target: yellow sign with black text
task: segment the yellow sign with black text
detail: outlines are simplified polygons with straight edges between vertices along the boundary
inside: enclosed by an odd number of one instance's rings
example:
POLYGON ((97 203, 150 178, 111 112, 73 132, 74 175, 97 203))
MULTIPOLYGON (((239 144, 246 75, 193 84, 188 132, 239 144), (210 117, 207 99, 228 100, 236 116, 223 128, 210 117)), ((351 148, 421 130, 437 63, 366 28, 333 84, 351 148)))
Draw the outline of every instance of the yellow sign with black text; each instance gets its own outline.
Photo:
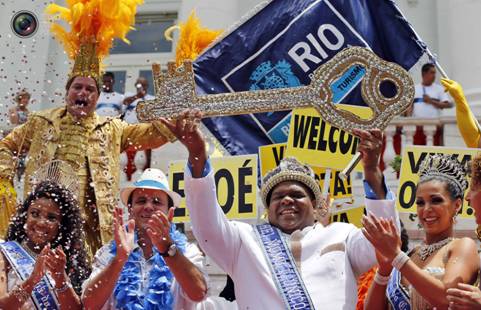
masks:
MULTIPOLYGON (((229 219, 253 219, 257 218, 257 207, 256 203, 257 193, 257 176, 258 172, 257 161, 257 155, 243 155, 241 156, 211 158, 211 162, 216 184, 217 192, 217 198, 220 206, 229 219)), ((178 193, 182 198, 180 206, 176 208, 174 215, 174 222, 179 223, 190 222, 188 211, 185 204, 184 181, 184 170, 186 166, 186 161, 175 161, 170 163, 169 168, 169 184, 172 190, 178 193)), ((216 206, 204 206, 207 208, 216 206)))
MULTIPOLYGON (((279 165, 280 162, 286 153, 286 143, 281 143, 279 144, 266 145, 259 147, 259 155, 261 171, 262 176, 279 165)), ((351 179, 349 176, 344 182, 339 175, 339 171, 332 170, 331 175, 329 190, 332 199, 337 200, 352 199, 352 190, 351 179)), ((321 189, 323 188, 326 170, 325 168, 311 166, 319 182, 321 189)))
MULTIPOLYGON (((397 208, 400 212, 409 213, 416 213, 416 186, 419 179, 419 175, 421 164, 427 157, 428 155, 439 154, 447 154, 451 155, 463 164, 468 163, 475 154, 479 153, 479 149, 461 148, 437 147, 415 146, 407 146, 403 151, 401 167, 400 179, 397 196, 397 208)), ((468 218, 473 216, 473 210, 465 200, 459 214, 463 218, 468 218)))
POLYGON ((362 222, 361 224, 362 217, 365 213, 365 209, 364 205, 359 207, 353 208, 337 212, 334 211, 331 216, 331 222, 341 222, 350 223, 354 225, 359 228, 363 227, 362 226, 362 222))
MULTIPOLYGON (((293 111, 291 119, 286 156, 290 156, 295 157, 301 161, 312 166, 323 167, 329 168, 341 171, 346 167, 356 152, 359 139, 335 127, 333 127, 322 119, 319 113, 313 108, 307 108, 303 109, 297 109, 293 111)), ((339 104, 338 107, 351 112, 364 119, 373 114, 370 108, 339 104)), ((354 171, 362 171, 362 166, 358 164, 354 171)))

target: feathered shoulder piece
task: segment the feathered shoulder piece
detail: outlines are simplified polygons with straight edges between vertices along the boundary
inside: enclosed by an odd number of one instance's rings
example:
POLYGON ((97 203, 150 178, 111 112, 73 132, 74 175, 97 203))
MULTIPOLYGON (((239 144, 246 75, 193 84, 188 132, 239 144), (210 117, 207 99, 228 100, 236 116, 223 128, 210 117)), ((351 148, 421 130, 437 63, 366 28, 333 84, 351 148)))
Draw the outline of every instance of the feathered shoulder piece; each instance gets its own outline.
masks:
POLYGON ((180 34, 176 49, 176 65, 180 66, 184 60, 195 60, 199 54, 215 40, 222 32, 221 30, 212 30, 201 26, 200 20, 199 19, 194 12, 192 12, 186 22, 179 25, 171 27, 165 31, 165 36, 167 40, 172 40, 172 33, 175 29, 180 30, 180 34))

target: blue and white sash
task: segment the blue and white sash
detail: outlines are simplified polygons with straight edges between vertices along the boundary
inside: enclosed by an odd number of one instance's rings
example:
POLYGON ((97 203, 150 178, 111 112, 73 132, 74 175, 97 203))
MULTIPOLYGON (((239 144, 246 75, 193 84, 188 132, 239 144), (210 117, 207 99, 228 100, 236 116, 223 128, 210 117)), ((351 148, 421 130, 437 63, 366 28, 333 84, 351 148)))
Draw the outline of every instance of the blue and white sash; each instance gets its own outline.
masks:
POLYGON ((408 294, 401 285, 401 274, 397 269, 393 269, 392 271, 390 280, 387 287, 386 294, 387 298, 391 305, 394 310, 411 310, 410 302, 410 298, 408 294))
POLYGON ((274 281, 287 309, 315 309, 305 286, 294 262, 292 255, 279 230, 269 224, 256 225, 256 233, 272 273, 274 281))
MULTIPOLYGON (((30 276, 34 268, 35 261, 16 241, 7 241, 9 242, 0 243, 0 248, 6 257, 11 266, 15 271, 19 278, 24 281, 30 276)), ((37 283, 32 292, 31 297, 37 309, 48 310, 60 310, 56 296, 51 290, 51 286, 46 276, 44 276, 41 281, 37 283)))

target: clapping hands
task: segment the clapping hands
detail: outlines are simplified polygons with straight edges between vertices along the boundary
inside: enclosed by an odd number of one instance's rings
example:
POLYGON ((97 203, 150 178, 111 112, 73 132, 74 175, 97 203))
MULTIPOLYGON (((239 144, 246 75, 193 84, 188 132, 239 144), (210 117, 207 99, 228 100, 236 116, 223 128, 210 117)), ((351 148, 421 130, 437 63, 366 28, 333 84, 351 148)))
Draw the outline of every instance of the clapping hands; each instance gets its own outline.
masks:
POLYGON ((147 233, 152 243, 157 249, 161 253, 167 252, 171 244, 173 243, 170 237, 170 229, 174 214, 174 208, 170 208, 167 215, 160 211, 153 214, 151 218, 148 222, 147 233))
POLYGON ((123 220, 123 210, 120 208, 116 208, 114 211, 114 238, 117 248, 116 257, 122 261, 126 261, 133 250, 135 245, 134 236, 135 225, 135 221, 131 218, 127 223, 127 229, 124 225, 123 220))
POLYGON ((363 216, 362 221, 363 226, 362 231, 364 235, 371 243, 375 248, 379 259, 381 259, 381 263, 386 262, 391 262, 401 250, 401 240, 394 221, 390 219, 379 218, 370 212, 367 216, 363 216))
POLYGON ((50 244, 47 244, 42 250, 36 258, 34 268, 29 278, 32 283, 38 283, 47 272, 49 272, 55 282, 56 286, 61 287, 66 283, 67 279, 67 275, 65 271, 66 265, 66 255, 63 250, 61 246, 60 246, 55 249, 51 249, 50 244))

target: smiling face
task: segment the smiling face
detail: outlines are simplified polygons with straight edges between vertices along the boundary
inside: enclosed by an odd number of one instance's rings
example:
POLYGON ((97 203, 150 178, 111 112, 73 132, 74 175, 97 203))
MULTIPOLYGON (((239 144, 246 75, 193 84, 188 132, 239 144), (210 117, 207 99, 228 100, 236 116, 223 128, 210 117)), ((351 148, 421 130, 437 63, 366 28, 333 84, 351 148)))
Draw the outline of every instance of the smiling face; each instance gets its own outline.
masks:
POLYGON ((447 189, 446 183, 438 180, 432 180, 418 185, 416 193, 417 214, 421 225, 422 225, 427 235, 436 235, 445 234, 453 229, 453 217, 455 216, 462 204, 462 200, 459 198, 453 200, 450 195, 447 189))
POLYGON ((94 79, 89 77, 83 77, 79 76, 75 77, 68 88, 66 98, 67 110, 70 114, 76 118, 83 118, 88 116, 92 114, 95 110, 99 94, 98 89, 96 83, 94 79))
POLYGON ((315 223, 314 210, 315 202, 309 189, 301 183, 296 181, 287 181, 279 184, 271 191, 270 199, 268 209, 268 219, 271 224, 279 228, 284 232, 289 234, 299 229, 301 230, 307 226, 311 226, 315 223))
POLYGON ((130 217, 135 220, 135 224, 138 229, 144 229, 145 225, 149 220, 154 213, 160 211, 167 214, 169 207, 169 202, 168 195, 164 192, 159 190, 151 189, 136 189, 131 193, 131 198, 130 217))
POLYGON ((44 247, 48 243, 54 241, 58 234, 61 222, 61 212, 59 207, 53 200, 46 198, 40 198, 33 201, 28 208, 26 221, 25 232, 28 239, 31 243, 40 249, 44 247))

